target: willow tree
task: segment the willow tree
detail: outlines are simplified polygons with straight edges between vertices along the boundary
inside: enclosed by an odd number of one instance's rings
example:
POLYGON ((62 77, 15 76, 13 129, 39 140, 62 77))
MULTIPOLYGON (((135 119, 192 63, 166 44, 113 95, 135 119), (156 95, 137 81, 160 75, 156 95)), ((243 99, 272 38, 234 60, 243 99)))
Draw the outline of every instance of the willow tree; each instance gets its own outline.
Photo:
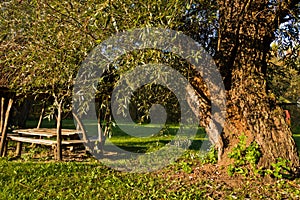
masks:
MULTIPOLYGON (((1 27, 1 51, 0 55, 2 72, 10 76, 10 80, 8 87, 15 92, 18 100, 25 98, 32 97, 41 100, 46 99, 50 102, 49 109, 49 115, 53 115, 58 112, 57 134, 58 143, 61 143, 61 113, 63 109, 70 109, 70 102, 68 99, 72 94, 71 88, 73 83, 74 73, 78 67, 78 63, 87 51, 88 45, 81 46, 81 42, 89 41, 89 36, 80 34, 79 27, 69 22, 69 18, 62 13, 54 10, 53 5, 45 2, 31 1, 10 1, 1 3, 0 25, 1 27)), ((61 144, 57 150, 59 161, 62 157, 61 144)))
POLYGON ((228 92, 227 118, 223 134, 225 157, 227 152, 231 150, 236 141, 238 136, 243 133, 247 136, 249 144, 254 141, 258 143, 262 152, 262 156, 259 161, 260 166, 267 167, 279 157, 290 160, 293 165, 299 167, 299 159, 295 143, 292 137, 291 131, 285 122, 282 109, 275 104, 275 99, 268 95, 266 81, 268 62, 270 55, 270 46, 274 39, 274 32, 285 19, 287 15, 297 11, 297 1, 259 1, 237 0, 235 1, 218 1, 219 9, 219 30, 217 50, 215 58, 217 64, 223 74, 225 87, 228 92))
MULTIPOLYGON (((175 1, 169 2, 163 2, 157 1, 145 3, 141 2, 134 4, 130 1, 120 1, 114 2, 109 0, 105 1, 90 0, 84 1, 23 1, 11 0, 13 1, 1 2, 0 27, 1 27, 0 44, 1 51, 0 55, 1 61, 0 65, 4 73, 12 75, 9 87, 16 93, 18 97, 24 97, 33 96, 37 98, 48 98, 54 103, 49 107, 53 111, 70 107, 70 98, 72 94, 73 81, 83 60, 90 51, 109 36, 118 32, 130 29, 148 26, 168 26, 172 28, 179 26, 181 17, 185 7, 184 3, 179 3, 175 1), (156 13, 154 18, 148 13, 156 13), (165 5, 170 9, 164 10, 165 5)), ((107 103, 105 94, 100 103, 105 107, 107 103)), ((61 159, 61 150, 58 156, 61 159)))

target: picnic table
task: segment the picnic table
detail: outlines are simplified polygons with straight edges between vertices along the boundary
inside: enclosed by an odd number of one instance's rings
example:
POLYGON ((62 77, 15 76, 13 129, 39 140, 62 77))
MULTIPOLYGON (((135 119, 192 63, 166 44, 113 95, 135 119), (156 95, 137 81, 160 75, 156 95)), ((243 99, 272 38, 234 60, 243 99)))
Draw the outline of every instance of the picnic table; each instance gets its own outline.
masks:
MULTIPOLYGON (((21 155, 22 143, 29 143, 36 144, 47 145, 52 147, 54 151, 54 155, 56 155, 57 143, 56 136, 57 138, 57 129, 55 128, 34 128, 30 129, 20 129, 14 130, 12 135, 8 135, 7 138, 13 141, 17 141, 16 156, 20 156, 21 155)), ((72 129, 62 129, 61 132, 62 138, 61 145, 64 146, 73 146, 82 144, 90 142, 85 135, 84 131, 72 129)), ((97 140, 92 140, 95 141, 97 140)))

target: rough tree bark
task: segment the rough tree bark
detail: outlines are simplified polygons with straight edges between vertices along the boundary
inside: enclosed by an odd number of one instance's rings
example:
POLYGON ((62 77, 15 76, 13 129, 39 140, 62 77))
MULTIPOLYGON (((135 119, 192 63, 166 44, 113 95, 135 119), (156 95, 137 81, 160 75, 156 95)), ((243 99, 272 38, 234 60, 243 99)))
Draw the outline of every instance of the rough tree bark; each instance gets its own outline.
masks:
MULTIPOLYGON (((262 156, 259 162, 259 166, 268 167, 280 157, 284 159, 288 159, 294 167, 299 167, 299 159, 295 143, 290 129, 285 122, 282 109, 275 105, 275 100, 269 97, 266 90, 266 83, 265 78, 270 45, 274 38, 273 34, 279 23, 279 14, 268 6, 270 0, 243 0, 223 1, 218 1, 220 8, 220 26, 218 47, 216 57, 216 63, 225 79, 224 81, 227 92, 227 116, 223 134, 224 150, 220 164, 226 164, 230 161, 227 155, 237 143, 239 141, 238 136, 244 133, 247 137, 247 144, 255 141, 259 144, 262 156)), ((282 2, 282 6, 288 7, 290 1, 282 2)))

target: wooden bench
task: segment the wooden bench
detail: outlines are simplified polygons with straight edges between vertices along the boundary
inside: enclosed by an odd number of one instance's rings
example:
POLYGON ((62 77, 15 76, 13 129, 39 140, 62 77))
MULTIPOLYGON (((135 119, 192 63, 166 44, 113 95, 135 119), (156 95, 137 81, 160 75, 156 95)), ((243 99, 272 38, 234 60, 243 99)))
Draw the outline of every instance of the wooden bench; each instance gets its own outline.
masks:
MULTIPOLYGON (((57 140, 55 139, 57 135, 56 134, 56 129, 54 128, 51 129, 47 128, 36 128, 32 129, 25 129, 13 130, 14 134, 9 135, 6 137, 10 140, 18 142, 17 143, 16 151, 15 156, 20 157, 21 155, 22 143, 40 144, 41 145, 51 146, 54 151, 55 158, 56 158, 57 140), (35 138, 38 137, 40 138, 35 138)), ((94 138, 93 139, 89 138, 86 136, 84 131, 77 130, 73 129, 62 129, 62 138, 61 145, 64 146, 69 146, 73 148, 74 146, 81 145, 85 145, 87 148, 87 144, 93 148, 97 142, 99 140, 94 138), (83 139, 78 139, 78 138, 82 138, 83 139), (79 135, 82 134, 81 136, 79 135)), ((88 149, 86 150, 90 150, 92 149, 88 149)))

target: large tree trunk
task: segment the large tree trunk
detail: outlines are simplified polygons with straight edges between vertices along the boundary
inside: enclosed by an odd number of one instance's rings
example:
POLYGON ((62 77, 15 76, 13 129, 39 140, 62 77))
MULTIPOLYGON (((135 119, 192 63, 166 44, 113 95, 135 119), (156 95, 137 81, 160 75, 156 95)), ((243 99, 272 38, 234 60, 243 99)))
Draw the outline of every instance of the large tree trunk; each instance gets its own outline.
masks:
POLYGON ((299 159, 295 143, 292 137, 291 131, 285 122, 282 109, 275 105, 275 100, 269 97, 266 90, 266 83, 265 78, 270 45, 273 40, 273 33, 275 30, 278 22, 276 13, 271 11, 267 5, 270 1, 233 0, 235 1, 219 1, 220 9, 220 24, 218 52, 216 58, 216 62, 225 80, 225 87, 228 92, 227 117, 222 137, 224 144, 224 153, 220 162, 222 164, 229 163, 228 154, 237 143, 239 141, 238 136, 244 133, 247 137, 247 145, 254 141, 259 144, 262 156, 259 162, 259 166, 266 167, 270 167, 270 164, 276 162, 276 158, 281 158, 290 160, 294 167, 299 167, 299 159))

